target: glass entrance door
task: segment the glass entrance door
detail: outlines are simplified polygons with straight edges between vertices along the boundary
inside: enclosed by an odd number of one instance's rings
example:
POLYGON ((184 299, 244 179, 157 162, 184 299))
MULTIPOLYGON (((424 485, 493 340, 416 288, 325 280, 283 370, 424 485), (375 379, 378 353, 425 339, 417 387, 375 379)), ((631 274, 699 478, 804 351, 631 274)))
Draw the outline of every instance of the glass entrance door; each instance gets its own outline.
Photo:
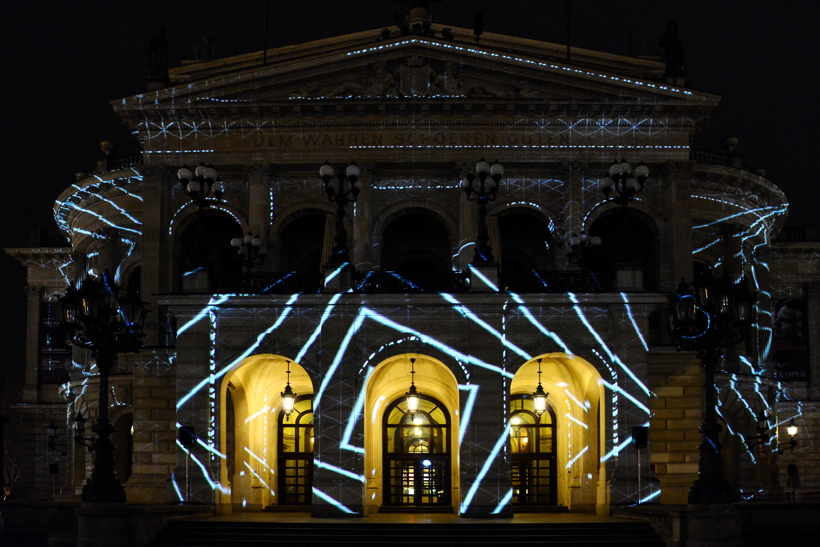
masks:
POLYGON ((413 415, 408 411, 404 397, 396 400, 386 410, 383 423, 384 432, 384 505, 412 507, 447 506, 450 502, 449 414, 439 401, 422 395, 418 410, 413 415))
POLYGON ((542 506, 557 505, 555 438, 555 419, 553 410, 549 407, 539 418, 536 414, 533 402, 529 396, 514 396, 511 401, 511 418, 510 449, 512 465, 513 498, 512 503, 517 506, 542 506))
POLYGON ((279 494, 279 505, 310 505, 312 500, 313 456, 313 420, 312 399, 308 397, 297 398, 293 411, 287 419, 284 412, 280 412, 279 421, 278 480, 279 494))

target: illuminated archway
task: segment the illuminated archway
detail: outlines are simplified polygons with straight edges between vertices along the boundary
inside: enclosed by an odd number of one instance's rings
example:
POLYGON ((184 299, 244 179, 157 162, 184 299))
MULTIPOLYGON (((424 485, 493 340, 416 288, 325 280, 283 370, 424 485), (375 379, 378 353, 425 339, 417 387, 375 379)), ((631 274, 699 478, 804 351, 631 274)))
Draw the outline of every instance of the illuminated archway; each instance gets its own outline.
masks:
MULTIPOLYGON (((224 456, 220 467, 220 482, 224 485, 231 485, 230 493, 220 494, 218 503, 232 506, 233 511, 250 511, 261 510, 267 506, 283 504, 280 500, 279 461, 277 450, 281 435, 280 418, 283 400, 280 394, 284 391, 287 381, 287 358, 279 355, 266 354, 249 357, 238 364, 223 378, 220 388, 220 451, 224 456)), ((302 401, 313 394, 313 384, 305 369, 291 360, 290 365, 290 386, 302 401)), ((308 409, 300 407, 300 416, 308 409)))
POLYGON ((447 410, 449 417, 446 453, 449 454, 448 469, 443 470, 450 475, 447 496, 448 503, 457 503, 460 484, 458 456, 459 450, 459 389, 456 377, 442 362, 428 355, 404 353, 386 359, 373 369, 367 378, 364 422, 366 479, 365 506, 366 513, 376 512, 385 502, 384 484, 385 478, 383 464, 385 454, 384 419, 386 412, 405 396, 411 381, 411 358, 415 359, 415 385, 421 394, 433 400, 447 410))
POLYGON ((510 396, 516 400, 526 399, 534 392, 539 380, 537 359, 542 358, 540 381, 548 396, 547 401, 554 414, 550 419, 555 432, 552 449, 555 459, 555 504, 567 506, 575 510, 593 511, 596 505, 607 504, 601 459, 601 449, 604 443, 602 412, 603 389, 600 374, 590 363, 576 356, 563 353, 551 353, 536 356, 518 369, 510 385, 510 396))

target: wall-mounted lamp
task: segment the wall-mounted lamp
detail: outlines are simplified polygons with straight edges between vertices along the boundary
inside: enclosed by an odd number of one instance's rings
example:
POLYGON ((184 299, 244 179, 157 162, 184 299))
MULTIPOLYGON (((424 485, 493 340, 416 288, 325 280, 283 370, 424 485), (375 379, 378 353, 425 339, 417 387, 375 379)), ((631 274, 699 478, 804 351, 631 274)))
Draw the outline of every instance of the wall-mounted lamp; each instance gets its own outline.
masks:
POLYGON ((755 447, 760 446, 760 453, 764 454, 769 443, 770 439, 766 413, 764 409, 757 417, 757 431, 755 435, 749 436, 746 437, 746 443, 750 451, 754 449, 755 447))
POLYGON ((405 396, 408 408, 411 418, 413 418, 419 407, 420 395, 415 386, 414 381, 414 375, 415 373, 414 368, 415 358, 411 358, 411 385, 405 396))
POLYGON ((85 417, 78 411, 74 419, 74 426, 75 432, 74 439, 77 444, 84 446, 90 451, 92 451, 94 438, 85 436, 85 417))
POLYGON ((68 454, 63 450, 56 447, 63 446, 67 446, 67 443, 57 441, 57 425, 53 419, 47 427, 48 439, 48 443, 47 445, 50 450, 60 452, 64 456, 68 454))
POLYGON ((536 390, 532 395, 535 408, 535 413, 539 420, 542 414, 546 411, 547 405, 547 398, 549 394, 543 389, 541 382, 541 366, 542 358, 537 358, 538 366, 538 384, 536 390))
POLYGON ((793 450, 797 444, 797 442, 794 437, 798 434, 798 427, 795 422, 794 417, 787 427, 787 433, 789 436, 789 441, 784 443, 778 443, 777 449, 779 454, 783 454, 784 451, 789 450, 793 450))
POLYGON ((289 421, 289 416, 293 411, 296 397, 296 393, 293 391, 289 382, 290 368, 290 361, 287 359, 287 381, 285 389, 280 395, 283 401, 283 410, 285 413, 285 417, 286 421, 289 421))

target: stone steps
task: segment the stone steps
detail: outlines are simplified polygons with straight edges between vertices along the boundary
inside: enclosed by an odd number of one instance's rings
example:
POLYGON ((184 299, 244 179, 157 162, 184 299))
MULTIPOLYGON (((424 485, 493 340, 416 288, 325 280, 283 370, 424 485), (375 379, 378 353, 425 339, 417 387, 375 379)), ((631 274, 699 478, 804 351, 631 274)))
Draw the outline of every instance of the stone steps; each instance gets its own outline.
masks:
POLYGON ((150 543, 150 547, 225 547, 230 546, 253 547, 292 545, 319 545, 352 546, 387 545, 391 547, 448 545, 508 546, 515 544, 523 545, 587 547, 664 547, 664 543, 647 522, 621 523, 564 523, 530 524, 475 523, 463 524, 409 524, 405 523, 347 524, 315 522, 307 523, 276 523, 174 520, 168 523, 150 543))

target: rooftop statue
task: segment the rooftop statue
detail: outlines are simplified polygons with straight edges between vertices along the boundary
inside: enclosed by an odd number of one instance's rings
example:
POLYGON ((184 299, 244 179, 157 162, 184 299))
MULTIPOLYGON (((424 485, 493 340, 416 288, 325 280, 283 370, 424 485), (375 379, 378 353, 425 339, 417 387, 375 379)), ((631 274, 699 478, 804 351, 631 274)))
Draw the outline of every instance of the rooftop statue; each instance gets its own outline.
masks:
POLYGON ((666 64, 665 77, 675 79, 684 77, 685 54, 683 45, 679 37, 676 20, 673 19, 668 22, 668 28, 662 36, 658 45, 664 48, 664 59, 666 64))

